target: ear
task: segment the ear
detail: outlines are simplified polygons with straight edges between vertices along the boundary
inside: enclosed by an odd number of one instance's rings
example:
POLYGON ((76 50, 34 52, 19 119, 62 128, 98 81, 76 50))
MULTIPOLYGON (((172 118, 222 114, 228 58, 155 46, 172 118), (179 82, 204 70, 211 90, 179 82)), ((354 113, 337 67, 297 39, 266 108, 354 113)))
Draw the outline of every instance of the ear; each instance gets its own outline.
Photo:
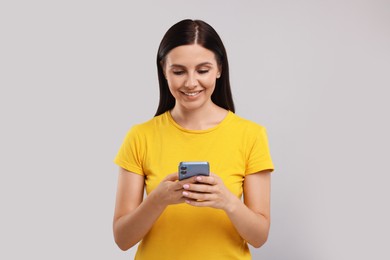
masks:
POLYGON ((221 70, 218 70, 217 77, 218 80, 221 76, 221 70))
POLYGON ((217 79, 219 79, 221 75, 222 71, 222 70, 221 66, 218 66, 217 79))

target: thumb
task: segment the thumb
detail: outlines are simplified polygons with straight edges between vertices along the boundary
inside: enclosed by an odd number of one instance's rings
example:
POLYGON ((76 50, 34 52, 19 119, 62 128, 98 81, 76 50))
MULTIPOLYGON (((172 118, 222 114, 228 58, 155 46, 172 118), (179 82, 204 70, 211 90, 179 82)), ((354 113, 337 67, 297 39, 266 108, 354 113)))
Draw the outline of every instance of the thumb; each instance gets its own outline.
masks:
POLYGON ((177 181, 178 179, 178 173, 175 173, 167 175, 164 179, 164 181, 177 181))

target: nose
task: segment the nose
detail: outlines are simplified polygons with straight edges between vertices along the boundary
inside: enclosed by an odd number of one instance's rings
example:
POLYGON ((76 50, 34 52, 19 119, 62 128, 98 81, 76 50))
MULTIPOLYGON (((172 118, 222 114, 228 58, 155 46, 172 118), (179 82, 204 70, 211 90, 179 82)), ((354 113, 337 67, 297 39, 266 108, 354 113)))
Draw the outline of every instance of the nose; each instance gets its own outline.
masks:
POLYGON ((189 73, 186 79, 184 87, 185 86, 187 88, 195 88, 198 84, 198 83, 197 79, 195 75, 191 73, 189 73))

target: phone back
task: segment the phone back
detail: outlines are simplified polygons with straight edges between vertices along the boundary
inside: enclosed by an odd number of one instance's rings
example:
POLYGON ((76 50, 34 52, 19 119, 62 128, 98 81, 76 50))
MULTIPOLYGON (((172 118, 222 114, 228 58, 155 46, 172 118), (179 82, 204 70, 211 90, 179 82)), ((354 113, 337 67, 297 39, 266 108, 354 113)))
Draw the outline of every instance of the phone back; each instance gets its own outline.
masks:
POLYGON ((197 162, 180 162, 179 165, 178 169, 179 175, 179 180, 190 178, 190 177, 200 175, 209 176, 209 163, 204 161, 201 161, 197 162))

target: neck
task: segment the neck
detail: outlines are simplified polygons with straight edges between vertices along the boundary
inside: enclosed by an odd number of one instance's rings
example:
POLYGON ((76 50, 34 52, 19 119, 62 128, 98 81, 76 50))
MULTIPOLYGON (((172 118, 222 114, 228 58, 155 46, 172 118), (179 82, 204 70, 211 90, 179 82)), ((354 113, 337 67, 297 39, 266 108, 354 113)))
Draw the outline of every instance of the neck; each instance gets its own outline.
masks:
POLYGON ((192 110, 188 110, 175 106, 170 112, 172 117, 175 121, 177 123, 184 128, 191 130, 204 130, 215 126, 221 122, 226 116, 228 111, 212 103, 212 104, 208 106, 201 109, 192 110))

